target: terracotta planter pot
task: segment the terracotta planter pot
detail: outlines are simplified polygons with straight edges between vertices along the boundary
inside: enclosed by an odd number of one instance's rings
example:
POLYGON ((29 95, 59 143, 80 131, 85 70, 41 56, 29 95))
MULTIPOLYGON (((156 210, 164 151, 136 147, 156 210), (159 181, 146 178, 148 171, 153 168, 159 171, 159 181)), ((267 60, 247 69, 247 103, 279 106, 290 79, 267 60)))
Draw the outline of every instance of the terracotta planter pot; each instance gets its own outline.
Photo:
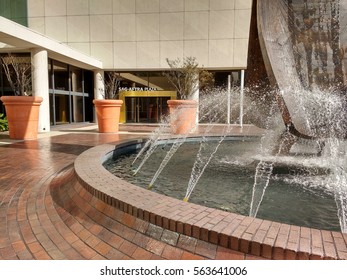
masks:
POLYGON ((4 104, 6 111, 9 129, 9 135, 11 139, 26 140, 33 139, 37 139, 38 132, 39 110, 43 98, 34 96, 2 96, 1 100, 4 104))
POLYGON ((168 100, 167 103, 170 111, 171 123, 171 132, 174 134, 187 134, 196 130, 196 118, 197 114, 198 102, 194 100, 168 100))
POLYGON ((95 106, 96 110, 99 132, 104 133, 114 133, 119 131, 119 127, 120 111, 123 101, 122 100, 100 99, 94 99, 93 102, 95 106))

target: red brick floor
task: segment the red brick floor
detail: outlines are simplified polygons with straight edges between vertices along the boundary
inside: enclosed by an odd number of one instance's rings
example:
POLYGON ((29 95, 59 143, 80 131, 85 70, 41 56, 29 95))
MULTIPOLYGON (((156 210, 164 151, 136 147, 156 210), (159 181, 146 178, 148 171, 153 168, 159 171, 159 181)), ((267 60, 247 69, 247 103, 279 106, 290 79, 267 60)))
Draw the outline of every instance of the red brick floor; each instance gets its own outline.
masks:
POLYGON ((133 216, 94 197, 80 186, 75 177, 72 164, 78 155, 96 145, 134 138, 139 138, 138 132, 145 133, 153 129, 153 126, 123 126, 122 129, 128 131, 117 134, 99 134, 91 125, 84 128, 79 126, 55 127, 52 132, 37 140, 25 141, 9 141, 7 134, 0 134, 0 142, 8 143, 0 146, 0 259, 110 259, 263 259, 216 245, 184 235, 179 235, 142 219, 133 216))

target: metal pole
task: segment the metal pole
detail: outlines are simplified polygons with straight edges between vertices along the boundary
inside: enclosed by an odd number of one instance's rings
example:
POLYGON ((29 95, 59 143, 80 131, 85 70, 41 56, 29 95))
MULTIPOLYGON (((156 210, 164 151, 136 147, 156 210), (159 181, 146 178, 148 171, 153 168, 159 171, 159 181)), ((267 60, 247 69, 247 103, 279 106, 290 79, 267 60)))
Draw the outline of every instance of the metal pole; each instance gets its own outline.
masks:
POLYGON ((227 124, 230 124, 231 112, 231 103, 230 105, 231 101, 231 75, 228 75, 228 82, 227 99, 227 124))
POLYGON ((84 75, 85 73, 83 69, 81 70, 82 72, 82 108, 83 122, 87 121, 86 120, 85 115, 85 82, 84 78, 85 80, 85 75, 84 75))
POLYGON ((72 112, 73 114, 72 110, 73 112, 72 103, 72 89, 71 85, 72 77, 71 79, 72 74, 70 65, 68 65, 68 83, 69 99, 69 123, 72 123, 73 121, 73 117, 72 112))
POLYGON ((53 120, 53 125, 55 126, 57 122, 56 121, 56 105, 55 96, 56 98, 55 91, 55 81, 54 64, 54 60, 51 60, 51 73, 52 91, 52 102, 53 120))
POLYGON ((243 111, 244 95, 244 76, 245 70, 241 70, 241 78, 240 95, 240 117, 239 115, 240 122, 240 126, 242 129, 243 125, 243 111))

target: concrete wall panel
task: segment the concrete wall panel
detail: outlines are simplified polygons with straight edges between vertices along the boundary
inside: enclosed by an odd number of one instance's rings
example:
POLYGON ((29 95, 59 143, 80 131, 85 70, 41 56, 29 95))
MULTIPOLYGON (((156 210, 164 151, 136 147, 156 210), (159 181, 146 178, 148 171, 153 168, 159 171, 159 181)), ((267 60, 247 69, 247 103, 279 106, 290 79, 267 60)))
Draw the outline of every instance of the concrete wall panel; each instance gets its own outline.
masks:
POLYGON ((247 52, 252 0, 117 0, 63 0, 59 1, 51 0, 28 0, 29 27, 45 34, 55 39, 75 47, 83 53, 88 53, 103 61, 105 67, 112 69, 134 70, 139 69, 159 70, 167 67, 165 59, 187 56, 194 56, 200 64, 207 68, 244 68, 247 60, 247 52))

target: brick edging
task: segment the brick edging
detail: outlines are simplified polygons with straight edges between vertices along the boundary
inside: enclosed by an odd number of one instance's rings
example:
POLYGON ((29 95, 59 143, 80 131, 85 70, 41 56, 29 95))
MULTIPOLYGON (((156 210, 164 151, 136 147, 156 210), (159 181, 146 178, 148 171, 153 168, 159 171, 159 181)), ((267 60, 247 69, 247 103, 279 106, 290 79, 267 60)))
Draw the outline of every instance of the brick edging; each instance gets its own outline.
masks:
POLYGON ((141 145, 143 139, 118 142, 112 145, 107 144, 94 147, 81 154, 75 161, 74 166, 77 177, 82 186, 92 194, 106 203, 134 216, 166 229, 244 253, 271 259, 347 259, 347 234, 336 232, 289 225, 240 215, 185 202, 144 189, 129 183, 113 175, 102 166, 103 162, 113 156, 113 152, 125 149, 133 145, 141 145))

